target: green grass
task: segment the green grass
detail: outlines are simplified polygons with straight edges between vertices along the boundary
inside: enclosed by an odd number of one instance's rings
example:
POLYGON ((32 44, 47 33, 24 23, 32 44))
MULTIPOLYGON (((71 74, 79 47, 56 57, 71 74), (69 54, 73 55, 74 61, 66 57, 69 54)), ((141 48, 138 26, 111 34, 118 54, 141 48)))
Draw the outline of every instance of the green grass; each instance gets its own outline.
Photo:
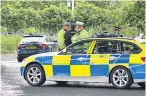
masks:
POLYGON ((17 51, 17 48, 18 44, 20 41, 22 37, 19 35, 2 35, 0 36, 1 42, 1 52, 4 53, 13 53, 17 51))

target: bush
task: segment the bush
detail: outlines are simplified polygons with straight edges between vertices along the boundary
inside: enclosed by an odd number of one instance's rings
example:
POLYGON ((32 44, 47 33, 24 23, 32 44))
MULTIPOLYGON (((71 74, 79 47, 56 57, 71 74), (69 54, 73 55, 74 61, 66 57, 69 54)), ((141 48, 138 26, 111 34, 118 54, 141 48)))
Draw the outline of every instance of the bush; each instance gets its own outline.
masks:
POLYGON ((29 33, 27 34, 31 33, 32 33, 32 34, 36 32, 36 31, 35 27, 31 27, 23 29, 23 33, 27 33, 25 34, 29 33))
POLYGON ((2 35, 0 36, 1 38, 1 52, 4 53, 12 53, 16 52, 19 41, 20 43, 21 37, 20 35, 2 35))

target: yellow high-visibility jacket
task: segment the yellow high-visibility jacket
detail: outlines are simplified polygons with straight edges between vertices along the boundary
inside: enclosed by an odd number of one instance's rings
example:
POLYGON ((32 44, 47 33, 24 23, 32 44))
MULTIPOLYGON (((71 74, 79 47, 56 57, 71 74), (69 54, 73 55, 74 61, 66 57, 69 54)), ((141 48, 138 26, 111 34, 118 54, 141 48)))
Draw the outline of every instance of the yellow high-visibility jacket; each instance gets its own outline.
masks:
POLYGON ((65 32, 63 28, 62 30, 59 31, 57 36, 58 38, 57 37, 58 43, 58 45, 60 49, 66 48, 65 47, 64 40, 64 36, 65 32))
POLYGON ((88 38, 89 37, 89 33, 85 30, 80 31, 79 33, 77 33, 71 38, 73 43, 74 43, 85 38, 88 38))

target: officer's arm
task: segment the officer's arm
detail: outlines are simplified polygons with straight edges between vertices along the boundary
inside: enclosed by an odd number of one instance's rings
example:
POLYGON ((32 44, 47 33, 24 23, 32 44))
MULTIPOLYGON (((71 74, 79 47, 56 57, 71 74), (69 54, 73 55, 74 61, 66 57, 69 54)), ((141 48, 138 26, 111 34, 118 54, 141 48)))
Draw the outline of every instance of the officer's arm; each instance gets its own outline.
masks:
POLYGON ((59 31, 58 34, 58 44, 61 50, 62 49, 64 48, 64 33, 61 31, 59 31))
POLYGON ((73 44, 74 43, 78 40, 75 40, 78 38, 74 35, 71 39, 73 44))
POLYGON ((84 30, 84 32, 83 32, 81 37, 82 39, 90 37, 88 32, 84 30))

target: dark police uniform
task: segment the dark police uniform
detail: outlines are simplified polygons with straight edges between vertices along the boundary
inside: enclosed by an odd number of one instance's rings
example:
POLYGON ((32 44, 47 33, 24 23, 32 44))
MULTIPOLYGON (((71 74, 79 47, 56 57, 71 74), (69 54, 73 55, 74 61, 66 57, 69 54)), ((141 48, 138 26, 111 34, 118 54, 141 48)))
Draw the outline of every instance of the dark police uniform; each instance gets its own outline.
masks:
POLYGON ((64 35, 64 42, 66 47, 70 45, 71 44, 72 44, 71 38, 72 36, 70 32, 71 31, 66 31, 64 35))

